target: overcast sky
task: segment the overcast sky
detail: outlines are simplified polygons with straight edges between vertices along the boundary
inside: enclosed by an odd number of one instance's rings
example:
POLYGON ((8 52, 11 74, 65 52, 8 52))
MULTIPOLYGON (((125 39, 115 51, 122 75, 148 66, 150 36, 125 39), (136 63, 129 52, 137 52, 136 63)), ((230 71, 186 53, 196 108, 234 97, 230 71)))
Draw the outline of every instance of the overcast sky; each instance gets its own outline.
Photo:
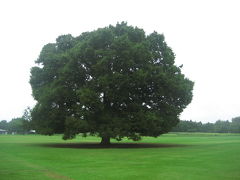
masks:
POLYGON ((240 0, 234 0, 141 0, 56 0, 0 0, 0 83, 0 120, 10 120, 23 114, 23 110, 29 106, 33 107, 35 103, 31 95, 31 88, 29 84, 30 70, 44 45, 50 42, 54 42, 59 35, 71 33, 74 37, 80 35, 82 32, 94 30, 100 27, 104 27, 110 24, 114 25, 118 22, 127 21, 129 25, 136 26, 143 29, 148 33, 156 31, 165 35, 166 41, 173 50, 176 55, 176 65, 183 65, 183 73, 195 83, 192 103, 184 110, 180 119, 207 122, 214 122, 219 119, 223 120, 227 120, 240 115, 240 0))

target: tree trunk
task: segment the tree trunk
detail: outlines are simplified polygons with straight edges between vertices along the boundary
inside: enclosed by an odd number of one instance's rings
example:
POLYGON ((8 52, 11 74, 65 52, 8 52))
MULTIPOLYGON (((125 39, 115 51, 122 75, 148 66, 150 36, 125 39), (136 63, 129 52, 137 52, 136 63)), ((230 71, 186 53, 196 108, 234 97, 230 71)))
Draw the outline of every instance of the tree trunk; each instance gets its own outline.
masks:
POLYGON ((106 145, 110 145, 110 137, 102 137, 101 143, 99 144, 106 145))

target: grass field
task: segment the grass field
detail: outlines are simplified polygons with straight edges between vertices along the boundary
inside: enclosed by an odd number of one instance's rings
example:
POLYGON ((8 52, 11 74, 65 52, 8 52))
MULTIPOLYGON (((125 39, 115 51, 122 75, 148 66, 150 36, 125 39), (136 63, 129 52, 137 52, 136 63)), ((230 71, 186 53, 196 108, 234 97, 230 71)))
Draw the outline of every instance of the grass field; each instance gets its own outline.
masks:
MULTIPOLYGON (((92 146, 82 146, 75 143, 96 142, 101 141, 95 137, 82 138, 82 137, 69 141, 63 141, 60 135, 52 136, 28 135, 0 135, 0 179, 3 180, 90 180, 127 180, 131 179, 138 180, 240 180, 240 135, 236 134, 201 134, 197 133, 191 134, 176 134, 172 133, 161 136, 158 138, 145 138, 139 143, 155 143, 160 144, 159 147, 153 147, 146 145, 141 148, 133 145, 128 148, 124 147, 106 148, 99 148, 92 146)), ((128 143, 132 141, 125 140, 124 143, 128 143)))

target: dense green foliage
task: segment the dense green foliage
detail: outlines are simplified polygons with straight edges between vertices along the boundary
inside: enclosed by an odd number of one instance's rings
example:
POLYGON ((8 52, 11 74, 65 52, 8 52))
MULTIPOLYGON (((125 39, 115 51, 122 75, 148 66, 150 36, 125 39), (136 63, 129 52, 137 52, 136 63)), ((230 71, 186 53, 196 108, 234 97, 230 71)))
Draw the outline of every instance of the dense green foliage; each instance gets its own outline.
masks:
POLYGON ((6 130, 8 134, 14 133, 18 134, 22 134, 29 133, 29 130, 31 130, 31 126, 30 122, 25 120, 25 119, 21 117, 19 118, 14 118, 9 122, 8 122, 5 120, 0 121, 0 129, 6 130))
MULTIPOLYGON (((84 142, 98 142, 100 138, 92 137, 82 138, 78 136, 77 138, 68 142, 61 140, 59 136, 46 136, 30 135, 20 136, 0 135, 0 155, 1 159, 0 168, 0 179, 7 180, 54 180, 58 179, 65 180, 136 180, 194 180, 238 180, 240 176, 240 158, 239 154, 240 150, 240 136, 231 134, 200 134, 196 133, 190 134, 167 134, 157 138, 143 138, 142 143, 182 144, 188 146, 179 147, 149 148, 104 149, 87 149, 65 148, 57 148, 42 146, 41 145, 46 143, 57 144, 61 143, 66 144, 84 142)), ((131 142, 124 139, 123 142, 131 142)))
POLYGON ((221 133, 240 133, 240 117, 236 117, 231 120, 233 121, 223 121, 219 120, 214 123, 205 123, 189 121, 180 121, 180 123, 171 130, 174 132, 202 132, 221 133))
POLYGON ((10 121, 8 122, 5 120, 0 121, 0 129, 6 130, 8 134, 14 133, 19 134, 24 134, 29 133, 29 132, 33 127, 32 128, 31 117, 31 112, 30 108, 26 108, 28 109, 25 109, 22 117, 14 118, 10 121))
POLYGON ((0 129, 7 130, 8 128, 8 122, 6 120, 2 120, 1 122, 0 120, 0 129))
POLYGON ((38 102, 32 113, 32 119, 38 132, 43 134, 64 133, 64 139, 69 139, 74 138, 77 133, 86 133, 95 134, 101 137, 108 144, 111 137, 120 140, 125 137, 135 140, 139 140, 141 136, 158 136, 171 130, 172 126, 176 125, 179 121, 179 115, 187 105, 191 102, 192 96, 193 83, 184 76, 181 72, 181 68, 174 65, 175 56, 164 40, 164 36, 155 32, 147 36, 142 29, 129 26, 125 23, 115 25, 99 29, 95 31, 83 33, 79 36, 75 38, 70 35, 64 35, 57 38, 56 43, 51 43, 44 46, 37 61, 38 66, 32 68, 30 82, 32 87, 34 99, 38 102))

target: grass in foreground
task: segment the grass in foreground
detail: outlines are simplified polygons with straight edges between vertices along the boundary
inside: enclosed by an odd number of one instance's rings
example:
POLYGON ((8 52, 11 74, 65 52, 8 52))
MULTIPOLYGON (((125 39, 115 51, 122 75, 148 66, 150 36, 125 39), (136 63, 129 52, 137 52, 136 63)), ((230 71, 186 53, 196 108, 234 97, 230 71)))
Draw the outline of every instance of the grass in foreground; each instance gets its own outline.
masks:
MULTIPOLYGON (((1 159, 0 166, 0 179, 5 180, 48 180, 52 179, 71 180, 127 180, 131 179, 150 180, 240 180, 240 135, 236 134, 187 134, 172 134, 161 135, 159 138, 144 138, 140 143, 156 143, 161 144, 160 147, 136 148, 138 147, 126 148, 122 147, 110 148, 81 147, 78 143, 95 142, 101 142, 98 138, 94 137, 82 138, 82 137, 69 141, 63 141, 59 135, 53 136, 27 135, 23 136, 19 135, 0 135, 0 155, 1 159)), ((131 141, 125 140, 124 143, 132 143, 131 141)))

